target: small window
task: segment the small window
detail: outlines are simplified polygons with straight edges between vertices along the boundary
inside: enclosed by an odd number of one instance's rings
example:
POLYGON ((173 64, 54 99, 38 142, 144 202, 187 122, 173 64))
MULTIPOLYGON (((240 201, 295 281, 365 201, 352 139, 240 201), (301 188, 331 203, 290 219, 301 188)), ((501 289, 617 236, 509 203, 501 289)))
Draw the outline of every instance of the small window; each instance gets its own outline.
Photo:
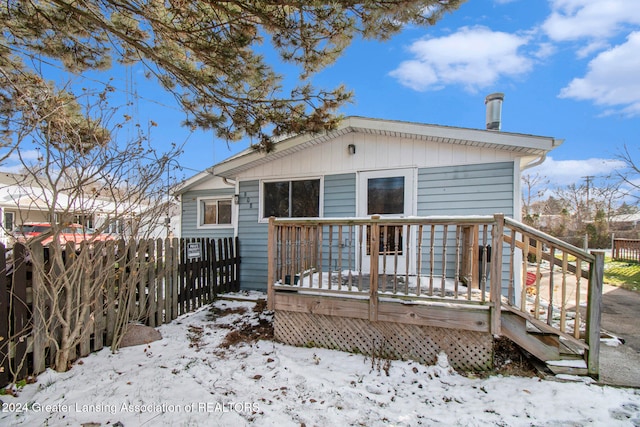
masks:
POLYGON ((199 202, 199 226, 232 225, 232 203, 230 199, 201 199, 199 202))
POLYGON ((124 230, 124 225, 122 221, 118 219, 114 220, 111 220, 108 224, 104 232, 110 234, 123 234, 124 230))
POLYGON ((291 181, 269 182, 264 183, 263 192, 263 217, 291 217, 295 218, 314 217, 320 217, 320 179, 314 179, 312 180, 301 180, 291 181))
POLYGON ((14 212, 6 212, 5 210, 4 215, 4 229, 8 231, 12 231, 15 225, 14 223, 15 217, 15 216, 14 212))

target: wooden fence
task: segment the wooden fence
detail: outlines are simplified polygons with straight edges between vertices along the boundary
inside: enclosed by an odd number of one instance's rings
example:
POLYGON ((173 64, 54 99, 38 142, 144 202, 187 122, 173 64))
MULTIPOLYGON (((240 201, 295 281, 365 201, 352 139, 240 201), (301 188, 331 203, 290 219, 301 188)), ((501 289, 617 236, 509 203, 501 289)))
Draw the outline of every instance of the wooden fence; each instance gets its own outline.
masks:
POLYGON ((53 364, 60 341, 61 321, 52 316, 53 304, 73 306, 81 314, 70 327, 81 326, 80 340, 73 350, 71 360, 112 345, 118 322, 139 322, 154 327, 171 321, 212 301, 216 294, 239 290, 239 244, 237 239, 174 239, 163 240, 119 241, 97 242, 91 246, 83 245, 77 252, 73 246, 45 248, 38 246, 27 248, 19 243, 9 252, 0 243, 0 387, 33 374, 38 374, 53 364), (94 266, 78 276, 74 271, 74 261, 94 266), (63 291, 54 284, 60 278, 67 281, 67 286, 63 291), (126 307, 128 314, 119 313, 119 307, 126 307), (131 287, 125 298, 122 294, 127 286, 131 287), (62 257, 63 263, 53 261, 58 256, 62 257), (84 259, 83 251, 89 251, 84 259))
POLYGON ((640 239, 614 239, 613 242, 612 254, 612 258, 617 261, 627 261, 640 262, 640 239))

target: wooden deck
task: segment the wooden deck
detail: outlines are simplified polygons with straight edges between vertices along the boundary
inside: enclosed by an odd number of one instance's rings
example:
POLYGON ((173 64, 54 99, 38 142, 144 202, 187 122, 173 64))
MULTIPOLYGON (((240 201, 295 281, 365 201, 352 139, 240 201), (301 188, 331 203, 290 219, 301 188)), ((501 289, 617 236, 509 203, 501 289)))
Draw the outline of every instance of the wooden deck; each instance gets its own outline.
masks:
POLYGON ((444 351, 455 368, 470 370, 488 369, 492 366, 493 336, 505 335, 558 372, 598 376, 598 365, 603 253, 588 253, 500 215, 495 216, 393 219, 367 218, 350 219, 270 220, 268 304, 275 313, 276 339, 295 345, 313 345, 397 358, 409 358, 433 364, 438 353, 444 351))

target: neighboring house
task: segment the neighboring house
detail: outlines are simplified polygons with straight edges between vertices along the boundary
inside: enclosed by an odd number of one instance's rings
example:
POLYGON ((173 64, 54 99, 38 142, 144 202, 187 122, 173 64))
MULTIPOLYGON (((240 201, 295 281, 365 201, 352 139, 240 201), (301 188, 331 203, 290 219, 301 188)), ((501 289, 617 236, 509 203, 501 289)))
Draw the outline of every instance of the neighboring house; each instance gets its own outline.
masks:
POLYGON ((72 200, 65 194, 58 194, 55 198, 55 208, 51 209, 54 198, 53 192, 49 188, 45 188, 26 175, 0 172, 0 242, 8 246, 12 243, 11 234, 16 228, 27 223, 49 223, 62 221, 63 213, 69 217, 63 220, 69 222, 79 223, 88 228, 100 229, 101 232, 117 235, 130 236, 132 228, 138 230, 138 236, 158 238, 164 238, 168 234, 177 235, 173 230, 177 229, 179 216, 175 214, 176 208, 172 205, 169 210, 161 215, 145 215, 145 211, 139 208, 129 209, 123 204, 104 198, 89 197, 82 201, 72 200), (134 215, 114 215, 114 212, 122 212, 128 209, 136 211, 134 215), (169 227, 166 222, 167 214, 170 218, 169 227))
POLYGON ((563 142, 554 138, 502 132, 356 117, 350 117, 343 120, 337 129, 322 133, 293 136, 276 142, 272 152, 266 153, 248 149, 207 169, 182 183, 176 193, 181 199, 181 237, 219 237, 238 236, 240 244, 242 287, 248 289, 267 289, 267 222, 269 217, 366 217, 374 213, 386 216, 421 216, 488 215, 500 213, 520 220, 521 202, 520 178, 522 170, 541 161, 548 152, 563 142))

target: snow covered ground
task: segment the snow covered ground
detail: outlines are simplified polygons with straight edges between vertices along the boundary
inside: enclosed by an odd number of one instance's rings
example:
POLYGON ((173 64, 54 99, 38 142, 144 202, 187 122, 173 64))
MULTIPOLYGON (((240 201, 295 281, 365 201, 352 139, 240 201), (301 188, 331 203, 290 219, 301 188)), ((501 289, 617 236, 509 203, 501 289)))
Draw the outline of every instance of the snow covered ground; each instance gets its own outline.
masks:
POLYGON ((254 328, 248 327, 271 319, 263 312, 254 312, 255 301, 220 301, 159 328, 164 339, 145 345, 121 349, 116 355, 105 349, 82 360, 66 373, 47 371, 17 392, 17 397, 1 395, 0 425, 49 426, 73 425, 132 426, 236 426, 249 425, 272 426, 425 426, 448 425, 473 426, 640 426, 640 390, 606 387, 583 381, 573 382, 548 381, 535 378, 493 376, 485 379, 469 378, 455 373, 442 356, 436 366, 424 366, 414 362, 375 360, 361 355, 314 348, 297 348, 265 340, 254 341, 247 338, 254 328))

